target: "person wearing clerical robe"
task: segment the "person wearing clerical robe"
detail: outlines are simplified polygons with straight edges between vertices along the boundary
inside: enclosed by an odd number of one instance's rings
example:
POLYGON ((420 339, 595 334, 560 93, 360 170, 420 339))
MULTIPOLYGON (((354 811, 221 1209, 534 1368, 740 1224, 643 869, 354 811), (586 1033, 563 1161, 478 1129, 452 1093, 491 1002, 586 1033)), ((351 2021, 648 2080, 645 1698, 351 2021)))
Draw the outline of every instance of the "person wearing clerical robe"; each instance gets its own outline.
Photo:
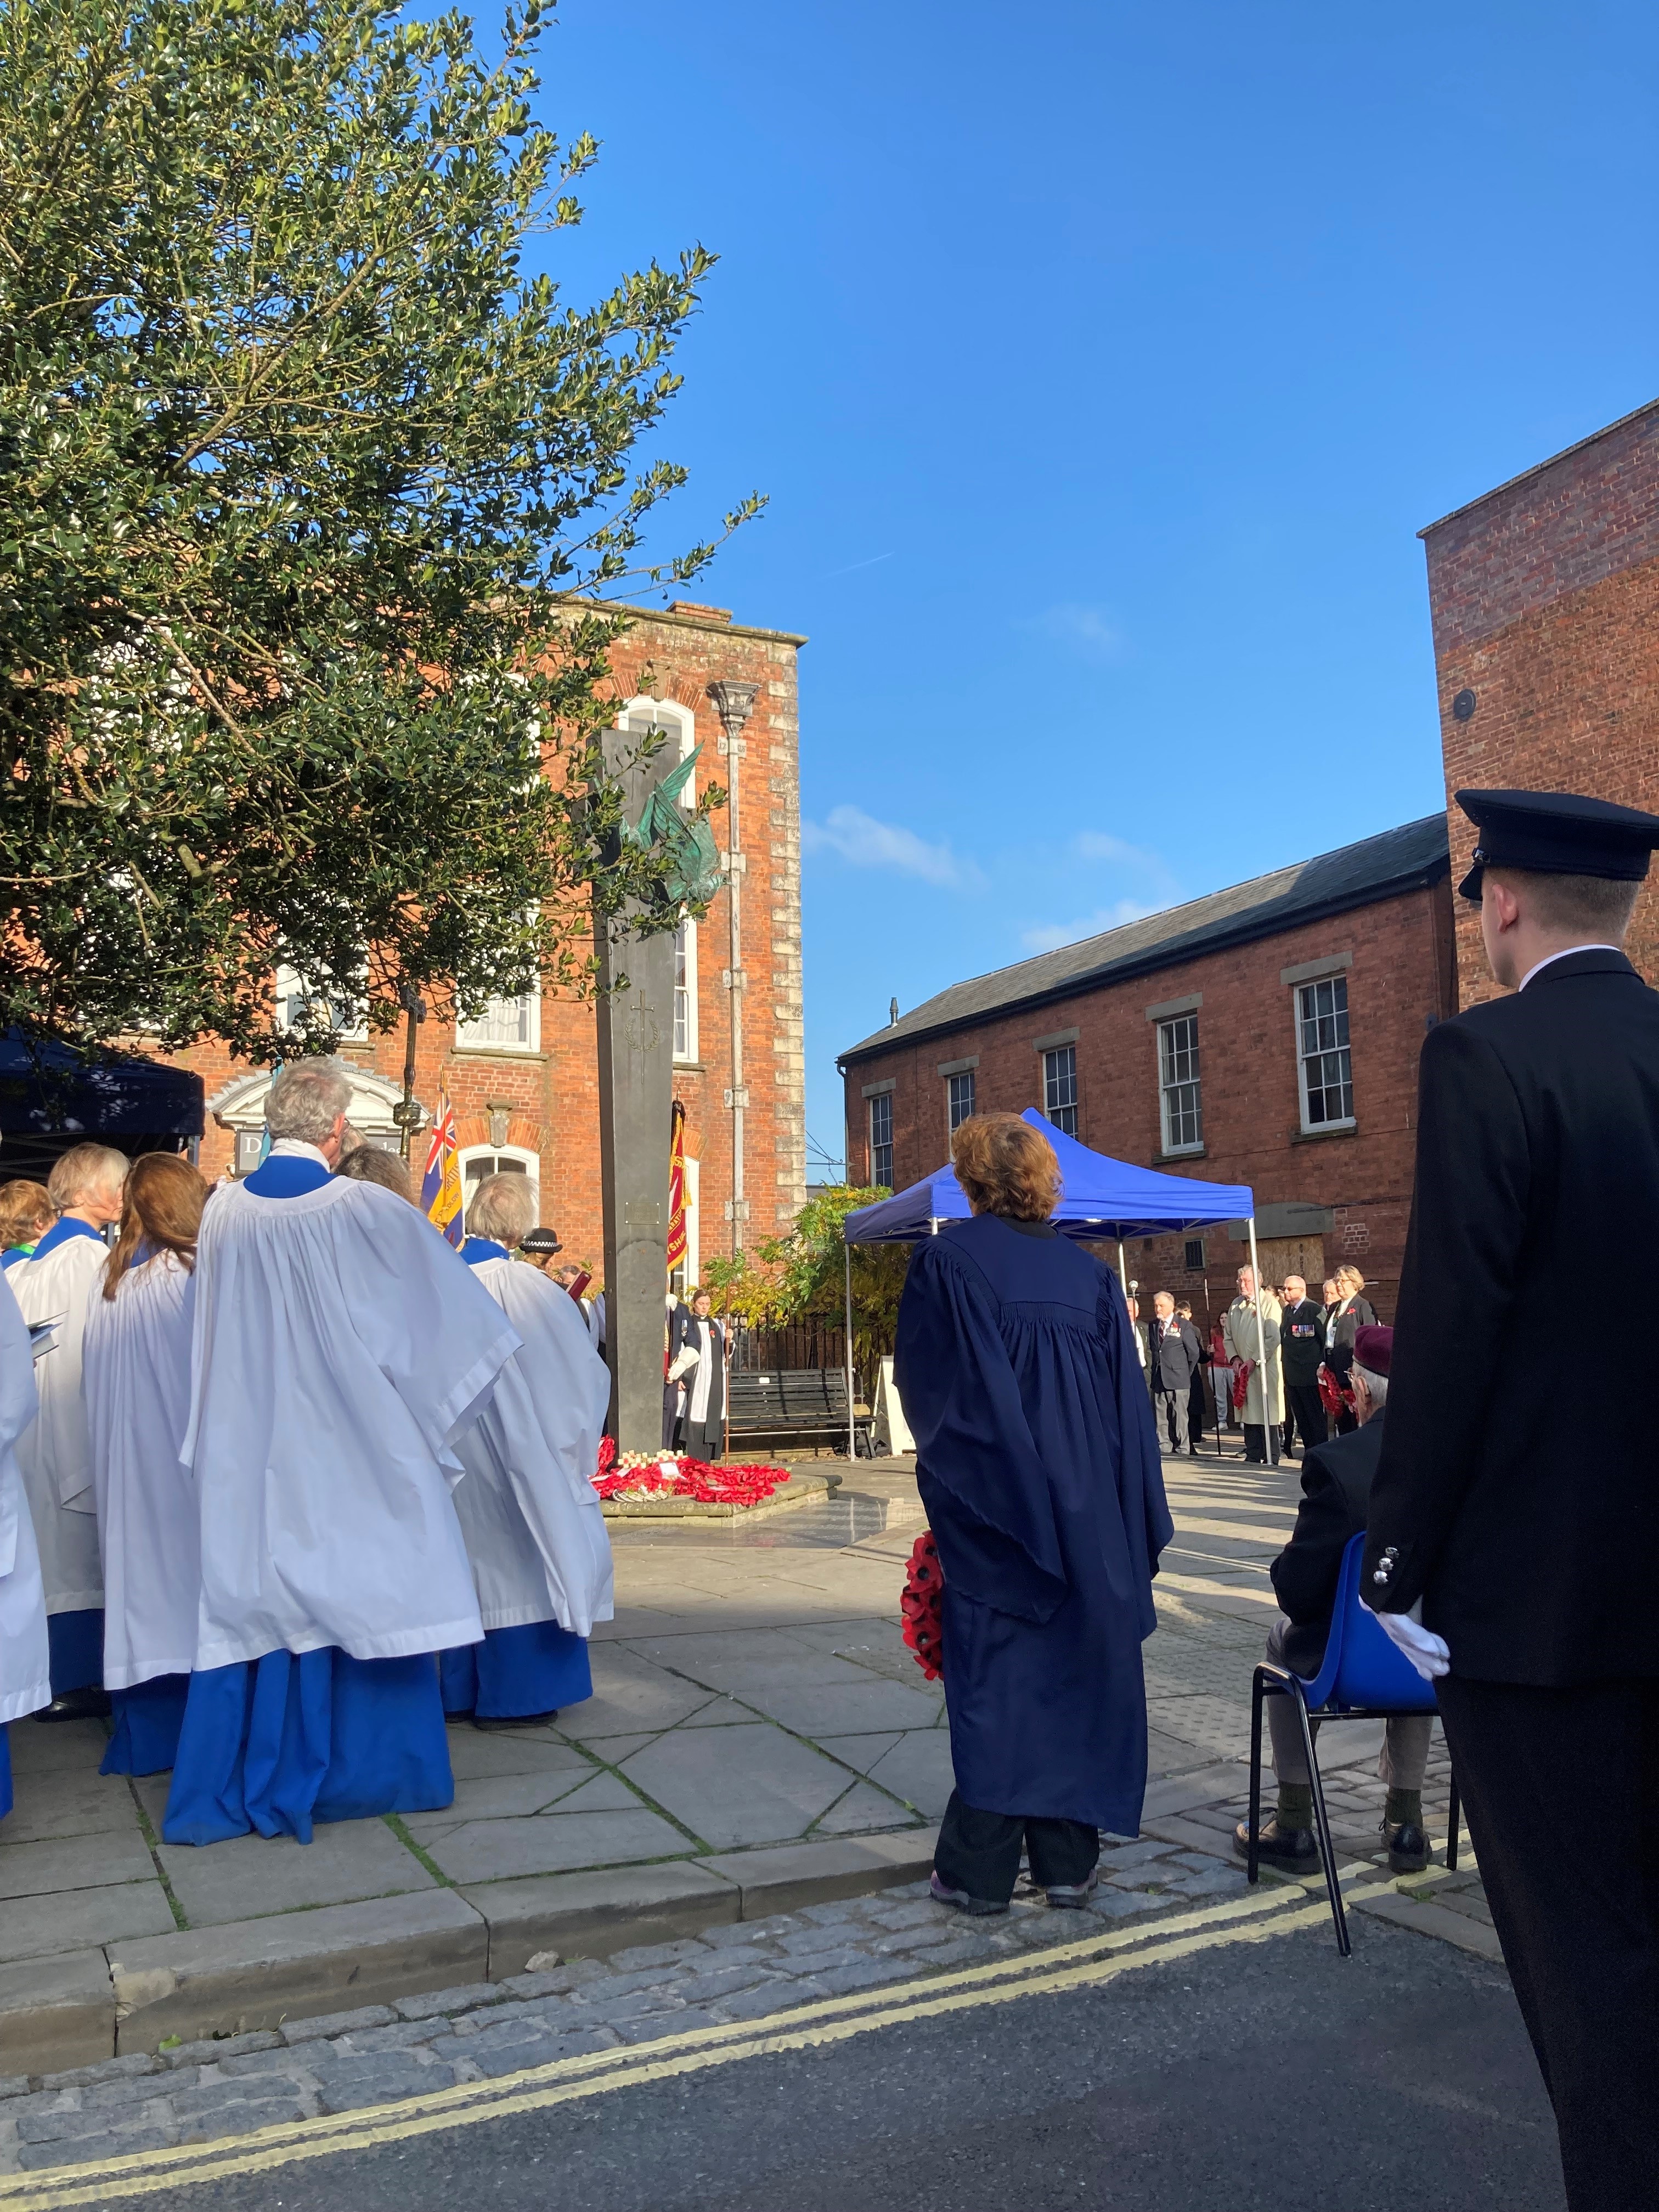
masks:
POLYGON ((445 1709, 483 1729, 522 1727, 592 1695, 587 1644, 593 1624, 613 1617, 611 1553, 594 1477, 610 1391, 609 1371, 594 1351, 580 1312, 566 1291, 537 1267, 510 1256, 536 1218, 536 1194, 522 1174, 497 1174, 481 1181, 468 1208, 461 1257, 503 1311, 523 1342, 502 1369, 479 1420, 457 1437, 455 1451, 467 1472, 454 1498, 471 1564, 484 1632, 483 1643, 443 1654, 445 1709))
POLYGON ((157 1153, 137 1158, 127 1176, 118 1234, 88 1310, 83 1341, 82 1385, 90 1440, 105 1590, 103 1680, 112 1700, 116 1725, 100 1771, 144 1775, 173 1766, 195 1653, 201 1589, 196 1486, 178 1456, 189 1416, 193 1269, 206 1188, 197 1170, 180 1156, 157 1153))
POLYGON ((101 1715, 111 1710, 101 1680, 104 1601, 90 1443, 82 1390, 82 1340, 88 1309, 99 1290, 108 1251, 102 1231, 119 1218, 128 1160, 119 1151, 85 1143, 62 1154, 51 1170, 46 1189, 59 1217, 27 1259, 6 1272, 26 1322, 58 1324, 36 1370, 39 1415, 18 1443, 18 1453, 40 1552, 52 1652, 52 1699, 40 1717, 54 1721, 101 1715))
POLYGON ((202 1580, 195 1660, 162 1831, 167 1842, 203 1844, 253 1830, 309 1841, 314 1821, 445 1808, 454 1796, 434 1654, 483 1636, 469 1563, 450 1488, 463 1477, 452 1440, 475 1416, 520 1340, 500 1307, 416 1209, 378 1187, 335 1175, 352 1085, 339 1061, 318 1058, 291 1063, 272 1082, 265 1108, 271 1152, 248 1177, 216 1190, 203 1215, 194 1284, 191 1406, 181 1453, 198 1496, 202 1580))
POLYGON ((698 1352, 697 1364, 687 1379, 683 1449, 689 1457, 707 1463, 720 1459, 724 1449, 726 1389, 726 1344, 723 1325, 712 1318, 712 1299, 707 1290, 694 1290, 690 1302, 690 1331, 687 1341, 698 1352))
POLYGON ((16 1441, 35 1418, 38 1401, 29 1332, 9 1285, 0 1281, 0 1820, 11 1810, 13 1793, 9 1734, 9 1723, 46 1707, 51 1699, 49 1644, 43 1584, 32 1517, 15 1452, 16 1441))
POLYGON ((1171 1537, 1152 1413, 1121 1287, 1109 1268, 1056 1232, 1049 1217, 1061 1192, 1058 1160, 1047 1138, 1016 1115, 970 1116, 952 1137, 954 1168, 973 1214, 915 1245, 897 1322, 895 1377, 916 1447, 917 1480, 942 1565, 942 1668, 956 1782, 935 1846, 933 1895, 970 1913, 1006 1910, 1025 1845, 1032 1878, 1055 1906, 1084 1905, 1097 1878, 1098 1829, 1133 1836, 1140 1821, 1148 1748, 1141 1645, 1156 1625, 1151 1586, 1159 1553, 1171 1537))

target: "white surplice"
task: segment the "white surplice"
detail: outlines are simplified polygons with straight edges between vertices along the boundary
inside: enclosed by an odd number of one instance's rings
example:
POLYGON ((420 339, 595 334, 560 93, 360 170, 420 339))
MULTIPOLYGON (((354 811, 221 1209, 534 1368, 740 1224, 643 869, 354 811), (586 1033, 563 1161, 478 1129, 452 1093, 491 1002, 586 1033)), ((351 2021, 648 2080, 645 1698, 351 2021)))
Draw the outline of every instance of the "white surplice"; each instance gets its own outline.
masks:
POLYGON ((194 1480, 178 1456, 189 1415, 193 1275, 173 1254, 164 1250, 123 1273, 112 1301, 100 1289, 88 1308, 82 1350, 82 1387, 90 1438, 106 1593, 104 1686, 121 1690, 165 1674, 189 1673, 194 1664, 200 1594, 198 1508, 194 1480))
POLYGON ((28 1331, 7 1281, 0 1284, 0 1724, 46 1706, 51 1700, 49 1650, 45 1600, 33 1521, 15 1450, 16 1440, 36 1416, 37 1395, 28 1331))
POLYGON ((180 1455, 193 1470, 200 1510, 202 1591, 196 1665, 199 1669, 336 1645, 359 1660, 413 1655, 479 1641, 483 1632, 467 1557, 449 1487, 462 1472, 449 1447, 520 1342, 499 1307, 422 1215, 398 1196, 370 1184, 337 1178, 297 1197, 260 1197, 235 1183, 212 1196, 203 1215, 195 1288, 191 1414, 180 1455))
POLYGON ((594 1622, 613 1618, 612 1560, 594 1475, 610 1391, 609 1371, 593 1348, 581 1312, 566 1291, 532 1267, 504 1258, 483 1260, 470 1272, 502 1309, 523 1343, 502 1369, 479 1419, 457 1438, 456 1450, 468 1473, 454 1496, 472 1565, 483 1621, 487 1631, 552 1620, 579 1636, 588 1637, 594 1622))
POLYGON ((71 1233, 50 1251, 16 1264, 5 1273, 26 1322, 62 1319, 54 1342, 36 1365, 39 1415, 18 1443, 17 1455, 33 1520, 48 1613, 97 1608, 104 1604, 90 1445, 82 1392, 82 1340, 88 1304, 100 1291, 108 1248, 96 1234, 71 1233))

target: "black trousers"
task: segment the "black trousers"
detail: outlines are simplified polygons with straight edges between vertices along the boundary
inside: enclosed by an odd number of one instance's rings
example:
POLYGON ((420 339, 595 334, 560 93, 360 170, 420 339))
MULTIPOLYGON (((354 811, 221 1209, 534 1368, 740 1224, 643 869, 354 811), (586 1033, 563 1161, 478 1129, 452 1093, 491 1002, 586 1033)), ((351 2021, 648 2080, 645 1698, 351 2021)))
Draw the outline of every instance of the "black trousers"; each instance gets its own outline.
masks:
POLYGON ((1451 1673, 1438 1683, 1441 1713, 1497 1931, 1557 2119, 1568 2203, 1573 2212, 1649 2212, 1659 2196, 1659 1680, 1628 1680, 1559 1689, 1472 1681, 1451 1673), (1586 1847, 1563 1856, 1561 1826, 1583 1806, 1586 1847))
POLYGON ((1327 1417, 1316 1383, 1303 1385, 1285 1383, 1287 1419, 1285 1431, 1286 1449, 1291 1443, 1293 1432, 1299 1432, 1305 1449, 1328 1441, 1327 1417))
POLYGON ((933 1864, 942 1882, 985 1903, 1006 1904, 1012 1897, 1018 1875, 1022 1844, 1026 1848, 1032 1881, 1041 1887, 1075 1887, 1086 1882, 1099 1858, 1098 1832, 1093 1826, 1063 1819, 1020 1817, 981 1811, 966 1806, 953 1789, 941 1824, 933 1864))
POLYGON ((1246 1421, 1243 1425, 1246 1463, 1279 1464, 1280 1428, 1279 1424, 1257 1424, 1246 1421))
POLYGON ((1190 1449, 1189 1419, 1189 1386, 1182 1386, 1178 1389, 1158 1389, 1153 1395, 1155 1422, 1161 1446, 1166 1445, 1176 1452, 1185 1453, 1190 1449))

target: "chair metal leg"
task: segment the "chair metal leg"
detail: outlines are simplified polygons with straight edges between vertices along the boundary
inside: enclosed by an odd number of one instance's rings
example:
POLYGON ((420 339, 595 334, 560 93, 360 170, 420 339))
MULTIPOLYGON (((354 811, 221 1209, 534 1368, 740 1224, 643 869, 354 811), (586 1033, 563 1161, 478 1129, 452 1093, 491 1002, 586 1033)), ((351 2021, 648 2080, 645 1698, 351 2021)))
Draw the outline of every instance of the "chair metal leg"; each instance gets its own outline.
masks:
POLYGON ((1455 1769, 1449 1778, 1449 1795, 1448 1836, 1446 1866, 1449 1872, 1455 1872, 1457 1864, 1461 1803, 1455 1769))
POLYGON ((1261 1767, 1261 1735, 1263 1714, 1264 1682, 1263 1671, 1259 1666, 1255 1671, 1253 1678, 1247 1869, 1247 1881, 1253 1885, 1258 1881, 1261 1767))
POLYGON ((1340 1954, 1345 1958, 1352 1957, 1351 1943, 1335 1868, 1334 1849, 1322 1790, 1322 1784, 1305 1697, 1298 1681, 1292 1678, 1291 1691, 1301 1728, 1311 1784, 1317 1837, 1322 1857, 1326 1883, 1340 1954))

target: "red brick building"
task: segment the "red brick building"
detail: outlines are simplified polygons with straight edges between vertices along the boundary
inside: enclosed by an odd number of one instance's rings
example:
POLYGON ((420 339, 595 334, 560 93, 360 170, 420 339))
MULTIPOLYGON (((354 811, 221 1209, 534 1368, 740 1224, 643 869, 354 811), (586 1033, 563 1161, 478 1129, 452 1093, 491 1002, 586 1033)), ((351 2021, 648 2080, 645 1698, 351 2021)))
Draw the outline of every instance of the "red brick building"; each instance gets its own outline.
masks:
MULTIPOLYGON (((1659 811, 1659 401, 1653 402, 1425 529, 1455 874, 1464 872, 1476 834, 1449 796, 1465 786, 1573 790, 1659 811)), ((1463 1006, 1492 994, 1474 907, 1458 901, 1458 990, 1463 1006)), ((1659 895, 1650 882, 1638 904, 1628 948, 1650 981, 1659 975, 1659 895)))
MULTIPOLYGON (((802 637, 735 623, 724 610, 682 602, 635 620, 612 655, 617 724, 677 732, 683 752, 702 746, 696 779, 739 789, 739 958, 732 959, 730 893, 720 893, 703 923, 685 925, 678 951, 675 1016, 675 1092, 686 1106, 690 1279, 705 1259, 787 1229, 805 1199, 805 1166, 800 927, 797 658, 802 637), (734 969, 742 991, 745 1108, 741 1118, 747 1218, 732 1219, 733 1110, 730 1008, 734 969), (724 678, 758 687, 736 759, 730 757, 708 686, 724 678)), ((432 1018, 420 1030, 416 1095, 428 1111, 446 1091, 457 1114, 464 1184, 496 1169, 526 1171, 539 1183, 542 1219, 556 1227, 568 1251, 600 1269, 603 1256, 595 1024, 592 1008, 550 994, 493 1005, 483 1020, 456 1030, 432 1018)), ((257 1159, 269 1073, 235 1060, 222 1048, 206 1045, 179 1057, 203 1075, 208 1093, 203 1168, 245 1172, 257 1159)), ((342 1039, 339 1051, 356 1073, 353 1120, 376 1142, 396 1143, 391 1109, 401 1095, 403 1035, 342 1039)), ((711 821, 724 862, 730 859, 729 811, 711 821)))
MULTIPOLYGON (((1417 1059, 1425 1030, 1456 1009, 1445 819, 1437 815, 947 989, 843 1054, 851 1176, 901 1188, 946 1159, 953 1126, 969 1112, 1041 1108, 1094 1150, 1141 1164, 1254 1188, 1264 1275, 1298 1269, 1316 1285, 1345 1257, 1361 1267, 1383 1316, 1391 1316, 1411 1199, 1417 1059)), ((1126 1255, 1130 1278, 1190 1299, 1200 1321, 1227 1304, 1245 1248, 1242 1225, 1136 1243, 1126 1255)))

